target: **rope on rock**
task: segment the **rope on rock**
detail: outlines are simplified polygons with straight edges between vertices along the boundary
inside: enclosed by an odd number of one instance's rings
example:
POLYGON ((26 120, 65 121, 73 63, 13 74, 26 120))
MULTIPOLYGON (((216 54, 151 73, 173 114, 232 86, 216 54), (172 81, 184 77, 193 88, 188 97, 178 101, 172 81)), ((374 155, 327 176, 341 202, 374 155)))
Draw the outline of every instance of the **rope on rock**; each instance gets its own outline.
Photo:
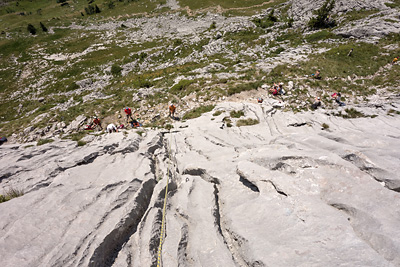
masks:
POLYGON ((157 267, 161 267, 161 258, 163 239, 165 231, 165 223, 166 207, 168 190, 169 178, 170 174, 172 174, 171 169, 171 146, 172 138, 172 134, 170 131, 170 139, 169 146, 168 150, 169 160, 167 171, 167 181, 165 191, 165 195, 163 208, 162 217, 162 222, 160 236, 160 240, 158 250, 158 252, 157 267))

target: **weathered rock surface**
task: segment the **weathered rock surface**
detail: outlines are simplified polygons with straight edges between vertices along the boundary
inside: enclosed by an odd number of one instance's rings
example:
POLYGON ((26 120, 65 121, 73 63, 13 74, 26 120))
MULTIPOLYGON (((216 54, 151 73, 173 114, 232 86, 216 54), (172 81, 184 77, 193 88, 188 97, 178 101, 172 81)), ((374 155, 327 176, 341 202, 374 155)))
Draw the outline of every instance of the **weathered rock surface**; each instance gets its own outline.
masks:
MULTIPOLYGON (((400 266, 400 234, 400 175, 400 118, 386 115, 385 105, 378 110, 363 108, 365 113, 374 110, 378 117, 347 120, 329 115, 321 109, 311 113, 289 113, 274 109, 267 98, 262 105, 246 103, 222 103, 213 111, 222 110, 222 115, 213 116, 211 112, 191 121, 173 123, 175 127, 170 133, 150 131, 141 136, 132 131, 127 134, 120 133, 98 136, 88 145, 77 147, 74 141, 57 141, 45 145, 24 148, 24 145, 3 145, 0 150, 0 190, 12 187, 25 190, 25 195, 0 204, 0 255, 3 266, 156 266, 164 197, 167 174, 172 173, 169 181, 164 242, 162 248, 162 266, 400 266), (243 110, 246 118, 258 119, 260 123, 256 125, 221 129, 222 121, 233 110, 243 110), (320 130, 323 123, 329 124, 329 129, 320 130)), ((237 119, 232 118, 232 124, 236 125, 237 119)), ((398 105, 395 98, 391 103, 398 105)))

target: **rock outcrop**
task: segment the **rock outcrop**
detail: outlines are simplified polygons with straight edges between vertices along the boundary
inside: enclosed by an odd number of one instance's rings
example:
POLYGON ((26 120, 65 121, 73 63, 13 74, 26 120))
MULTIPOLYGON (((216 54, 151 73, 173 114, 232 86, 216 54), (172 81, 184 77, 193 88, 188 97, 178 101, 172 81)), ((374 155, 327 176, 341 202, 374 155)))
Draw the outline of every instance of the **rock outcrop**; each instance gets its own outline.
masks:
MULTIPOLYGON (((3 145, 0 151, 0 189, 17 188, 25 190, 25 195, 0 204, 0 254, 3 266, 156 266, 157 262, 166 183, 169 179, 165 223, 165 233, 161 256, 162 266, 334 266, 400 266, 400 239, 399 220, 400 197, 399 154, 400 122, 398 118, 387 115, 384 106, 377 109, 362 108, 364 113, 374 112, 379 117, 371 118, 345 119, 331 115, 323 109, 312 112, 294 114, 274 109, 268 99, 262 104, 240 103, 221 103, 213 111, 191 121, 174 123, 171 132, 147 131, 141 136, 134 131, 97 136, 91 143, 81 147, 70 141, 58 141, 40 146, 27 147, 11 144, 3 145), (219 127, 231 111, 244 111, 244 117, 231 119, 233 127, 219 127), (251 119, 259 121, 257 125, 237 127, 236 122, 241 119, 251 119), (220 111, 220 115, 213 117, 214 111, 220 111)), ((393 99, 392 104, 399 105, 398 100, 393 99)))

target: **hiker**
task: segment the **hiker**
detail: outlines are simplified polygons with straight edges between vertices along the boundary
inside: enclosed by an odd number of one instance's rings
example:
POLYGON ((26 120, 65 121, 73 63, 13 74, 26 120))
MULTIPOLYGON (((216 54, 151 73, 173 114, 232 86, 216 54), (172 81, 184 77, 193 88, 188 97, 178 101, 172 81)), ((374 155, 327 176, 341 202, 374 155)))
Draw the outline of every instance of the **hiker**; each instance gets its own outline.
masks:
POLYGON ((399 57, 398 56, 394 58, 392 62, 392 66, 393 65, 397 62, 399 57))
POLYGON ((341 102, 341 93, 334 93, 332 96, 333 98, 336 102, 337 104, 338 102, 339 106, 345 106, 345 103, 343 102, 341 102))
POLYGON ((132 115, 132 110, 128 107, 127 106, 124 110, 124 111, 126 115, 126 121, 129 122, 129 118, 133 120, 132 115))
POLYGON ((113 123, 112 123, 108 125, 107 128, 107 132, 110 133, 114 132, 118 132, 117 128, 116 127, 113 123))
POLYGON ((317 70, 315 74, 314 73, 314 78, 317 79, 321 79, 320 72, 320 70, 317 70))
POLYGON ((347 56, 350 57, 352 55, 353 49, 352 47, 347 56))
POLYGON ((169 107, 169 115, 171 118, 175 118, 175 116, 176 106, 173 104, 172 103, 169 107))
POLYGON ((262 97, 258 97, 257 100, 258 103, 263 103, 263 98, 262 97))
POLYGON ((280 82, 277 90, 278 94, 283 95, 285 94, 285 91, 283 89, 283 84, 281 81, 281 84, 280 82))
POLYGON ((318 108, 320 105, 321 107, 321 101, 320 97, 316 97, 315 100, 315 101, 311 106, 312 109, 314 110, 318 108))
POLYGON ((93 129, 97 127, 98 125, 102 131, 104 129, 102 128, 100 120, 95 116, 94 115, 93 122, 94 126, 91 128, 93 129))

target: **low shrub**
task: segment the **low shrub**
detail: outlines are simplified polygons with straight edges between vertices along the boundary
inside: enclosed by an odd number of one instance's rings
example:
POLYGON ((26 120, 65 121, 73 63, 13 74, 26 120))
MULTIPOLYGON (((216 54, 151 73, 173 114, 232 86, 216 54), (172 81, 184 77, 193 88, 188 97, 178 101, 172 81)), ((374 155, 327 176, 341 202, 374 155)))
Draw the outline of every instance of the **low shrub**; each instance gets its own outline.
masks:
POLYGON ((52 139, 39 139, 41 140, 37 141, 37 146, 44 145, 44 144, 54 142, 54 140, 52 139))
POLYGON ((329 125, 325 123, 323 123, 322 126, 323 129, 329 129, 329 125))
POLYGON ((182 119, 184 120, 191 119, 199 117, 204 113, 212 111, 214 109, 215 105, 206 105, 208 106, 203 106, 193 109, 189 111, 184 115, 182 119))
POLYGON ((33 35, 35 35, 37 31, 35 27, 31 24, 28 24, 27 28, 28 32, 32 34, 33 35))
POLYGON ((78 141, 77 142, 77 146, 83 146, 87 144, 87 142, 80 140, 78 141))
POLYGON ((248 118, 250 119, 244 119, 238 120, 236 124, 238 127, 242 126, 246 126, 255 125, 259 123, 260 122, 256 119, 248 118))
POLYGON ((24 195, 24 194, 23 190, 21 190, 13 188, 8 188, 4 193, 4 195, 0 195, 0 203, 5 202, 17 197, 24 195))
POLYGON ((240 110, 241 111, 232 111, 230 112, 230 116, 233 118, 239 118, 243 116, 244 116, 244 112, 240 110))
POLYGON ((111 74, 114 76, 120 76, 123 69, 124 68, 122 68, 118 65, 114 64, 113 66, 112 64, 111 70, 111 74))
POLYGON ((216 111, 213 115, 214 116, 219 116, 220 115, 225 111, 220 110, 216 111))

